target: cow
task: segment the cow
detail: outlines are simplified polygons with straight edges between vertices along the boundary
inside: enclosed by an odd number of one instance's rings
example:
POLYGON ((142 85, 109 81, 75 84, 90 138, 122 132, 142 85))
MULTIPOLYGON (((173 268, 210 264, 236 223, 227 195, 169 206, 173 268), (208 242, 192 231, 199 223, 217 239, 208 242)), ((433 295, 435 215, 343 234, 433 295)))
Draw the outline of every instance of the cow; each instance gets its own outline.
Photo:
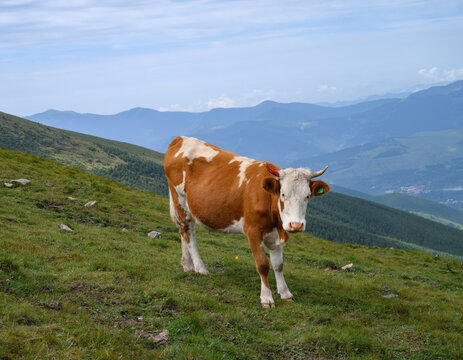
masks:
POLYGON ((276 307, 268 281, 269 263, 265 253, 264 244, 268 249, 271 263, 275 274, 278 293, 283 300, 292 301, 294 297, 289 290, 283 275, 283 247, 288 241, 288 233, 304 231, 306 224, 305 215, 308 202, 310 198, 327 194, 330 188, 325 182, 312 180, 324 173, 327 167, 322 170, 313 172, 307 169, 279 168, 275 164, 243 157, 197 139, 189 137, 179 136, 172 141, 167 150, 164 159, 164 168, 168 183, 170 203, 170 216, 178 227, 181 238, 182 255, 181 263, 185 272, 193 271, 206 275, 210 275, 199 254, 196 243, 195 224, 199 224, 210 231, 226 233, 242 233, 246 235, 261 279, 260 305, 267 308, 276 307))

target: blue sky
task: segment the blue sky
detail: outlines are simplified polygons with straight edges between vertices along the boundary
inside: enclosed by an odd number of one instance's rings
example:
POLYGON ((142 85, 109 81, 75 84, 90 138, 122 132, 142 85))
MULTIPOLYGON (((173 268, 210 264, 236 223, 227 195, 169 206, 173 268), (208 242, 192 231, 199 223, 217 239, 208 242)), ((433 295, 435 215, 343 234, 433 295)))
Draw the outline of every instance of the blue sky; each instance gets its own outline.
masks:
POLYGON ((249 106, 267 99, 284 102, 313 102, 351 100, 363 96, 407 89, 415 85, 463 79, 463 2, 442 0, 366 1, 255 0, 251 1, 220 0, 216 1, 78 0, 0 0, 0 111, 25 116, 51 108, 106 114, 114 113, 135 107, 147 107, 162 110, 204 111, 216 107, 249 106))

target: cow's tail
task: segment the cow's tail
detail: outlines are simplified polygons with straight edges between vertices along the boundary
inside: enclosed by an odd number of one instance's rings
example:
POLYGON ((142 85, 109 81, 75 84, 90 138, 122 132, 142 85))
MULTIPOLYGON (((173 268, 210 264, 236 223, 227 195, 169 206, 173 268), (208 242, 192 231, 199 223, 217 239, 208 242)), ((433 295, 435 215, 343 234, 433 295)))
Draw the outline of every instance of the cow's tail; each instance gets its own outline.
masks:
POLYGON ((170 210, 170 215, 172 220, 176 225, 181 226, 181 220, 178 215, 172 195, 170 190, 169 188, 169 192, 170 210))

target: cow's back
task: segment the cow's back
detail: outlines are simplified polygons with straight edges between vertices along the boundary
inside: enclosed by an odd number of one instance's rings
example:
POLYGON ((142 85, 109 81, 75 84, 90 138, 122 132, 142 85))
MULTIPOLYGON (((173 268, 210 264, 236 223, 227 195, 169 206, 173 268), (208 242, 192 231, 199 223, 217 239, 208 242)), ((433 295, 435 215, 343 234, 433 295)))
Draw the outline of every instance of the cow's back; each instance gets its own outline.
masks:
POLYGON ((170 191, 184 192, 187 200, 188 209, 196 221, 211 229, 218 230, 224 230, 242 219, 244 212, 244 204, 243 199, 246 187, 240 182, 240 168, 241 162, 233 160, 241 157, 233 153, 205 143, 197 139, 184 137, 177 137, 170 144, 164 159, 164 165, 170 191))

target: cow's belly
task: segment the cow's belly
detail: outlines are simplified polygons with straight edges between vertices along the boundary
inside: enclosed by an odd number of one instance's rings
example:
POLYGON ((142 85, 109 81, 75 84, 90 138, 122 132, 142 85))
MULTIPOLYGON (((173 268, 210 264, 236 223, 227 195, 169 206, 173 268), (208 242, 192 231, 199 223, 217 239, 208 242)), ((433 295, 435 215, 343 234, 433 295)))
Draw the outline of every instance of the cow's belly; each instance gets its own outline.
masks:
POLYGON ((243 228, 244 222, 244 218, 240 218, 239 220, 232 220, 228 226, 217 227, 214 222, 209 219, 201 219, 197 217, 193 216, 196 223, 198 224, 209 231, 213 232, 222 233, 244 233, 243 228))
POLYGON ((190 182, 187 185, 187 200, 189 209, 195 221, 210 231, 229 233, 242 233, 244 220, 243 217, 243 190, 238 187, 238 177, 225 176, 221 173, 211 173, 204 175, 205 171, 201 171, 197 168, 195 172, 203 174, 203 178, 190 178, 190 182))
POLYGON ((243 233, 244 218, 243 217, 241 211, 227 203, 218 201, 214 203, 210 202, 204 198, 202 201, 192 201, 189 197, 188 203, 192 216, 197 223, 208 230, 213 232, 226 233, 243 233))

